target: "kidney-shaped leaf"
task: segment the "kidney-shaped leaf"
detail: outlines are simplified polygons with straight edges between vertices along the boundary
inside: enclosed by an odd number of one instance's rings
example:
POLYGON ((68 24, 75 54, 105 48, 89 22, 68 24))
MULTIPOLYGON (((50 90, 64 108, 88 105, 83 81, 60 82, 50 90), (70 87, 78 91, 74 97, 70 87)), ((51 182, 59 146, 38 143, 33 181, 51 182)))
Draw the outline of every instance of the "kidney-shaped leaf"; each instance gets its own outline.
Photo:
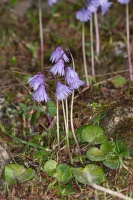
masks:
POLYGON ((120 165, 119 157, 115 155, 110 155, 105 157, 107 158, 103 161, 102 161, 105 166, 111 169, 118 169, 120 165))
POLYGON ((113 154, 114 155, 116 151, 116 147, 115 143, 111 141, 106 141, 108 142, 103 143, 100 148, 100 150, 104 153, 102 154, 109 156, 107 155, 112 155, 113 154))
POLYGON ((71 179, 72 175, 71 169, 68 165, 64 164, 59 164, 56 169, 56 174, 55 172, 54 177, 56 177, 59 182, 63 182, 66 183, 71 179))
POLYGON ((87 183, 88 185, 88 181, 86 177, 86 176, 83 171, 83 168, 73 168, 72 171, 73 175, 77 181, 81 183, 86 185, 87 183))
POLYGON ((101 127, 93 125, 91 125, 86 127, 82 130, 81 135, 81 137, 83 140, 92 144, 94 143, 95 139, 102 135, 103 135, 103 129, 101 127))
POLYGON ((88 180, 89 183, 92 184, 90 183, 95 183, 100 184, 105 181, 105 174, 100 166, 98 166, 94 164, 90 164, 86 165, 86 166, 83 170, 83 172, 86 176, 88 180))
POLYGON ((87 151, 87 158, 92 161, 101 161, 105 159, 105 156, 102 151, 95 147, 91 148, 87 151))
POLYGON ((20 165, 13 164, 9 164, 5 167, 4 174, 5 180, 9 183, 16 183, 16 181, 23 182, 25 182, 29 180, 34 177, 35 173, 35 172, 36 171, 31 168, 25 169, 24 166, 20 165))
POLYGON ((56 171, 56 167, 57 165, 56 161, 52 160, 47 161, 44 165, 44 169, 46 173, 48 176, 52 176, 56 171))

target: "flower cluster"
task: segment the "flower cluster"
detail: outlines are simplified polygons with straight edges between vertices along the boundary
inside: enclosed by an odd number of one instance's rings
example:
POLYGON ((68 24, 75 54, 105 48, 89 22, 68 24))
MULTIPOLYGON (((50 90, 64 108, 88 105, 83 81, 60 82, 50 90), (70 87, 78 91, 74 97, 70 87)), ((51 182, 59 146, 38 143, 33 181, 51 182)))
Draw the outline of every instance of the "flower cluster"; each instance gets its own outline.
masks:
POLYGON ((57 82, 56 87, 56 98, 59 100, 63 100, 67 98, 72 92, 73 90, 78 88, 83 85, 84 85, 84 82, 80 80, 78 75, 71 67, 67 66, 67 64, 69 61, 69 59, 63 50, 61 46, 58 46, 53 52, 50 57, 50 61, 55 62, 54 66, 50 69, 50 72, 54 75, 64 76, 65 80, 68 85, 68 86, 63 84, 59 82, 57 82))
MULTIPOLYGON (((109 8, 113 3, 112 2, 108 2, 108 0, 86 0, 86 6, 81 9, 82 10, 77 11, 76 16, 77 19, 83 22, 87 22, 91 18, 93 13, 96 12, 97 12, 97 11, 100 6, 101 10, 102 15, 104 15, 109 8)), ((120 1, 125 1, 123 0, 117 0, 120 1)), ((125 0, 127 1, 129 0, 125 0)))
POLYGON ((46 85, 44 78, 44 74, 40 73, 37 74, 31 78, 28 79, 28 82, 31 87, 32 87, 34 91, 33 96, 33 100, 34 100, 38 102, 45 101, 46 103, 49 99, 48 95, 47 95, 45 87, 46 85))
MULTIPOLYGON (((56 76, 62 77, 60 76, 64 76, 64 79, 67 84, 67 85, 60 83, 62 82, 57 81, 56 85, 56 92, 55 94, 57 99, 59 100, 63 100, 67 98, 72 92, 74 89, 78 89, 81 86, 85 84, 84 82, 80 80, 78 75, 71 67, 67 66, 67 64, 69 61, 69 59, 63 50, 61 46, 58 46, 52 53, 50 57, 50 61, 55 64, 54 65, 49 71, 53 74, 56 79, 56 81, 58 77, 56 76)), ((49 98, 46 92, 46 84, 44 78, 44 74, 40 72, 31 78, 28 79, 29 86, 30 85, 33 89, 34 91, 33 96, 33 100, 37 101, 38 102, 45 101, 46 103, 49 99, 49 98)))

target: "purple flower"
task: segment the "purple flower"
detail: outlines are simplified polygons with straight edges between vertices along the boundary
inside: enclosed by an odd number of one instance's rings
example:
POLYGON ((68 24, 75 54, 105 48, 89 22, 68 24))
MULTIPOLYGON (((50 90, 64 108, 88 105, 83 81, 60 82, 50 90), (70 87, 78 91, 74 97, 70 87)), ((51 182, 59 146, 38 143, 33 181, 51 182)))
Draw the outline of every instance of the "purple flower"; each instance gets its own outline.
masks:
POLYGON ((100 8, 101 6, 102 15, 104 15, 113 3, 112 2, 108 2, 108 0, 99 0, 100 8))
POLYGON ((51 6, 58 1, 56 0, 48 0, 49 5, 51 6))
POLYGON ((65 62, 69 62, 69 59, 64 52, 61 46, 60 46, 56 48, 52 53, 50 57, 50 61, 55 62, 57 62, 59 59, 63 58, 65 62))
POLYGON ((71 67, 67 67, 66 70, 66 74, 65 78, 68 84, 72 90, 75 89, 79 88, 80 86, 86 84, 84 82, 80 80, 78 75, 71 67))
POLYGON ((87 0, 86 2, 87 6, 87 10, 92 13, 96 12, 98 9, 99 5, 99 1, 97 0, 87 0))
POLYGON ((63 59, 59 59, 59 60, 50 70, 51 73, 55 75, 58 74, 61 76, 64 76, 65 71, 64 70, 64 60, 63 59))
POLYGON ((77 11, 76 15, 76 19, 77 19, 83 22, 87 22, 91 17, 92 15, 90 11, 87 10, 89 9, 83 8, 81 10, 77 11))
POLYGON ((40 85, 38 89, 34 92, 33 96, 33 100, 37 101, 38 103, 42 101, 43 101, 47 102, 49 99, 45 89, 45 86, 44 85, 40 85))
POLYGON ((117 0, 119 3, 124 4, 128 4, 130 0, 117 0))
POLYGON ((56 96, 58 100, 63 100, 67 98, 72 92, 72 91, 69 87, 65 85, 60 83, 61 82, 57 82, 56 89, 56 96))
POLYGON ((31 78, 28 79, 28 82, 31 87, 35 90, 39 89, 38 88, 41 84, 45 84, 44 78, 44 74, 40 73, 37 74, 31 78))

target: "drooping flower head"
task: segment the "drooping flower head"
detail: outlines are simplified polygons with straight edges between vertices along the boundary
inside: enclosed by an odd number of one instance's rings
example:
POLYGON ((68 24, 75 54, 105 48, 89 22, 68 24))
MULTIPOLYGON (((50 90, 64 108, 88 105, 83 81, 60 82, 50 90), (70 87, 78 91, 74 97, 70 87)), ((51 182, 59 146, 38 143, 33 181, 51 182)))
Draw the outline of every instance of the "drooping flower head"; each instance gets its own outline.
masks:
POLYGON ((37 74, 31 78, 28 79, 28 82, 31 87, 35 90, 39 89, 38 88, 41 84, 45 84, 44 78, 44 74, 40 73, 37 74))
POLYGON ((131 1, 129 0, 117 0, 119 3, 123 4, 127 4, 131 1))
POLYGON ((51 6, 58 1, 56 0, 48 0, 49 5, 51 6))
POLYGON ((84 82, 80 80, 78 74, 70 67, 66 67, 66 73, 65 78, 68 84, 72 90, 75 89, 76 89, 85 84, 84 82))
POLYGON ((99 3, 99 5, 101 9, 102 15, 104 15, 106 13, 113 3, 112 2, 108 2, 108 0, 94 0, 97 1, 97 6, 99 3))
POLYGON ((57 75, 64 76, 65 73, 64 68, 64 60, 63 59, 59 59, 59 60, 49 71, 54 75, 59 74, 57 75))
POLYGON ((87 22, 89 19, 90 21, 90 19, 92 15, 92 13, 86 8, 82 8, 81 10, 77 11, 76 15, 76 19, 80 20, 82 22, 87 22))
POLYGON ((103 15, 106 13, 113 3, 112 2, 108 2, 108 0, 99 0, 100 5, 102 14, 103 15))
POLYGON ((34 100, 39 103, 45 101, 46 103, 49 99, 48 94, 47 96, 46 90, 44 85, 40 85, 38 89, 33 93, 33 100, 34 100))
POLYGON ((60 83, 61 82, 57 82, 56 87, 56 98, 59 100, 63 100, 67 98, 72 92, 72 91, 69 87, 65 85, 60 83))
POLYGON ((50 61, 55 62, 56 62, 60 59, 64 59, 65 62, 69 62, 69 58, 67 56, 64 52, 61 46, 58 46, 52 53, 50 57, 50 61))
POLYGON ((96 12, 98 9, 99 5, 99 1, 97 0, 86 0, 87 8, 88 11, 92 13, 96 12))

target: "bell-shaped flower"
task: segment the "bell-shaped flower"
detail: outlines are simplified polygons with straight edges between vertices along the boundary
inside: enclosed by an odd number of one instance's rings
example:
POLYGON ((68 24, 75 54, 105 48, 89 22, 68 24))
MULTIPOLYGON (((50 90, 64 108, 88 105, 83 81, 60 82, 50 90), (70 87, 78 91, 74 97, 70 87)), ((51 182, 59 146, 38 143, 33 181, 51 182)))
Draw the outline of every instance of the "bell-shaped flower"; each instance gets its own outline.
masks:
POLYGON ((59 59, 64 59, 65 62, 69 62, 69 58, 67 56, 64 52, 61 46, 58 46, 52 53, 50 57, 50 61, 55 62, 59 61, 59 59))
POLYGON ((57 82, 56 89, 56 98, 59 100, 63 100, 67 98, 72 92, 72 91, 69 87, 65 85, 60 83, 61 82, 57 82))
POLYGON ((76 19, 80 20, 82 22, 88 22, 86 21, 90 20, 91 16, 92 16, 91 12, 87 9, 85 8, 80 9, 82 10, 77 11, 76 15, 76 19))
POLYGON ((96 12, 98 9, 99 5, 99 1, 97 0, 87 0, 86 2, 87 6, 87 10, 92 13, 96 12))
POLYGON ((45 84, 44 78, 44 74, 40 73, 37 74, 31 78, 28 79, 28 82, 31 87, 36 91, 41 84, 45 84))
POLYGON ((54 75, 59 74, 57 75, 64 76, 65 73, 64 68, 64 60, 63 59, 59 59, 59 60, 49 71, 54 75))
POLYGON ((49 5, 51 6, 58 1, 56 0, 48 0, 49 5))
POLYGON ((47 102, 50 98, 48 96, 46 92, 45 86, 43 84, 41 85, 40 85, 38 89, 33 93, 33 100, 34 100, 39 103, 39 102, 43 102, 43 101, 47 102))
POLYGON ((72 90, 75 89, 76 89, 85 84, 84 82, 80 80, 78 75, 71 67, 67 67, 66 70, 65 78, 68 84, 72 90))
POLYGON ((113 3, 112 2, 108 2, 108 0, 99 0, 99 2, 101 9, 102 15, 104 15, 106 13, 113 3))

